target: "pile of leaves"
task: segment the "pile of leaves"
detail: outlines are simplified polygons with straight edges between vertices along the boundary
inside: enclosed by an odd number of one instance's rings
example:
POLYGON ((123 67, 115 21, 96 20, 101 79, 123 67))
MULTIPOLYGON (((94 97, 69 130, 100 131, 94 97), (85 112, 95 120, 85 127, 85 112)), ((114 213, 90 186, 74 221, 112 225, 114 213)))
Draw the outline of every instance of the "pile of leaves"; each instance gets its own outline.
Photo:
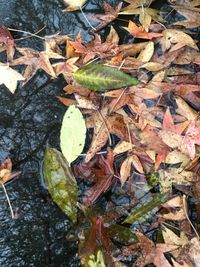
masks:
MULTIPOLYGON (((64 116, 60 134, 60 145, 62 153, 53 148, 46 148, 44 162, 44 176, 49 191, 53 199, 71 220, 79 234, 79 253, 83 266, 124 266, 128 263, 140 267, 153 263, 157 267, 200 266, 200 244, 199 240, 200 206, 200 120, 198 112, 200 108, 199 87, 200 75, 200 55, 198 45, 198 31, 200 24, 200 4, 198 0, 168 1, 171 11, 181 15, 182 19, 170 24, 167 20, 168 13, 161 12, 153 7, 154 1, 142 0, 137 1, 126 0, 114 8, 104 1, 103 6, 104 13, 88 17, 89 22, 99 21, 98 26, 92 28, 94 39, 86 44, 79 33, 73 40, 68 36, 54 35, 45 37, 45 49, 40 52, 27 48, 17 47, 9 30, 2 26, 0 30, 0 51, 6 51, 7 63, 0 63, 0 84, 4 84, 13 94, 20 80, 24 86, 40 68, 54 79, 61 75, 66 79, 65 97, 58 96, 59 101, 68 107, 64 116), (123 26, 124 32, 129 32, 130 42, 121 44, 121 38, 111 24, 115 19, 127 20, 127 25, 123 26), (191 212, 188 208, 188 203, 191 199, 195 200, 196 224, 190 219, 191 212), (103 41, 99 31, 110 25, 109 33, 103 41), (25 65, 23 75, 16 71, 13 66, 25 65)), ((77 10, 87 1, 67 1, 66 12, 77 10)))

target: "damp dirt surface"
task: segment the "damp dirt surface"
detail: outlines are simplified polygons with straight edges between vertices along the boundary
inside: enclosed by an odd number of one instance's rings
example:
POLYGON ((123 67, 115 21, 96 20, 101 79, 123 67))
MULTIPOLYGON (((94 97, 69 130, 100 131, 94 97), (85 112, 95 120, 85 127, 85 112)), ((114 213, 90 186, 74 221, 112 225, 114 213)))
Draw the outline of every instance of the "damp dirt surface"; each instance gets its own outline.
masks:
MULTIPOLYGON (((71 227, 69 220, 51 200, 42 180, 42 164, 45 147, 47 143, 54 147, 59 147, 59 132, 63 115, 66 109, 63 105, 59 103, 56 97, 63 94, 63 88, 66 84, 62 78, 53 80, 40 70, 25 87, 18 87, 13 96, 4 85, 0 86, 0 162, 6 158, 10 157, 14 165, 14 170, 20 170, 22 175, 5 185, 14 210, 16 218, 12 219, 3 189, 0 187, 0 267, 53 267, 80 266, 79 260, 77 256, 77 242, 67 241, 66 236, 71 227)), ((0 0, 0 24, 10 28, 32 32, 36 32, 46 25, 41 34, 43 36, 58 33, 75 36, 80 30, 85 41, 92 40, 87 23, 80 12, 65 14, 62 11, 64 7, 63 1, 51 0, 0 0)), ((35 38, 31 38, 17 43, 18 46, 29 47, 39 50, 43 49, 43 41, 35 38)), ((101 9, 102 1, 90 1, 85 10, 86 14, 97 12, 101 9)), ((15 38, 26 37, 22 33, 12 32, 15 38)), ((118 1, 110 1, 112 5, 118 1)), ((4 60, 1 56, 0 61, 4 60)))

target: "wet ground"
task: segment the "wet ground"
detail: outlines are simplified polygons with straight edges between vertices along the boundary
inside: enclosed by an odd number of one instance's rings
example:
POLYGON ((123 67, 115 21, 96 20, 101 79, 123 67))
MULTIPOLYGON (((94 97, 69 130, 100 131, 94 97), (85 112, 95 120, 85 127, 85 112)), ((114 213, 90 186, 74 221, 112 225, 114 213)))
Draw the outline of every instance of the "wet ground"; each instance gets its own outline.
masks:
MULTIPOLYGON (((53 81, 42 72, 38 72, 36 76, 23 88, 19 87, 13 96, 4 86, 0 86, 0 160, 10 157, 14 164, 14 169, 22 172, 20 176, 8 184, 6 186, 14 211, 16 215, 16 219, 12 220, 4 192, 0 188, 0 267, 32 267, 46 267, 79 266, 79 262, 76 256, 76 244, 72 242, 68 242, 65 237, 71 226, 67 218, 50 199, 47 191, 44 187, 42 182, 41 167, 45 147, 47 142, 55 147, 58 146, 60 125, 65 108, 57 101, 56 96, 62 94, 62 90, 65 84, 63 78, 53 81)), ((47 26, 41 35, 53 34, 59 32, 75 35, 81 30, 85 39, 88 40, 93 37, 88 33, 88 26, 80 13, 69 14, 65 14, 61 11, 64 7, 62 0, 0 0, 0 25, 4 25, 8 27, 31 32, 36 32, 45 25, 47 26)), ((31 38, 19 43, 19 46, 30 46, 36 49, 42 49, 42 41, 31 38)), ((99 9, 102 1, 90 1, 89 5, 87 5, 86 12, 93 11, 99 9)), ((14 33, 14 38, 24 37, 19 33, 14 33)), ((117 1, 110 1, 111 4, 117 1)))

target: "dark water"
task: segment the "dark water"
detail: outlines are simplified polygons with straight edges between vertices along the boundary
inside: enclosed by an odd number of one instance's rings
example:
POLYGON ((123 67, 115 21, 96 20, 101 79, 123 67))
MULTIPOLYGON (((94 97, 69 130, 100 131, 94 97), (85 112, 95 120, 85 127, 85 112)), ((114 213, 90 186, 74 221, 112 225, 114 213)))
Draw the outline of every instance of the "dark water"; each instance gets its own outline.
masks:
MULTIPOLYGON (((65 84, 64 80, 60 78, 54 81, 52 80, 42 72, 38 72, 36 76, 23 88, 19 87, 13 96, 4 86, 0 86, 0 160, 10 157, 13 161, 15 170, 21 170, 22 174, 16 179, 6 185, 7 190, 17 217, 16 219, 12 220, 4 192, 0 188, 0 267, 15 267, 19 266, 32 267, 40 267, 79 266, 79 261, 76 255, 76 244, 72 242, 67 241, 65 237, 71 226, 67 218, 57 207, 49 197, 48 193, 43 186, 41 179, 41 167, 45 146, 47 141, 54 147, 58 146, 60 125, 65 108, 57 100, 55 96, 63 94, 62 90, 65 84)), ((65 14, 61 11, 64 7, 62 0, 0 0, 0 25, 32 32, 35 32, 46 25, 46 29, 42 32, 42 36, 59 32, 66 34, 76 35, 81 30, 85 40, 89 40, 93 37, 88 33, 88 26, 80 12, 71 14, 65 14)), ((42 49, 42 41, 31 38, 17 44, 20 46, 30 46, 36 49, 42 49)), ((102 1, 89 1, 85 11, 94 13, 101 8, 102 1)), ((20 33, 13 33, 16 38, 23 37, 20 33)), ((111 4, 117 1, 110 1, 111 4)))

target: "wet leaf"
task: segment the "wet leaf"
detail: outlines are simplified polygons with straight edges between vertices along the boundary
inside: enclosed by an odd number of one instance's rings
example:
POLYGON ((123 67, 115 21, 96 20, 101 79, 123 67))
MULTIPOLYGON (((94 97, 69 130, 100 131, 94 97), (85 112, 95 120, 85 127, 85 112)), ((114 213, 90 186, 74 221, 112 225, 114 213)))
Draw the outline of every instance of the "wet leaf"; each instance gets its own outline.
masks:
POLYGON ((53 200, 66 215, 71 219, 74 224, 77 219, 77 184, 75 179, 72 174, 69 166, 67 162, 62 153, 55 149, 47 147, 45 152, 44 161, 44 174, 45 182, 47 186, 49 192, 53 200))
POLYGON ((137 237, 131 229, 127 227, 121 226, 123 225, 113 224, 115 225, 110 225, 110 226, 105 228, 108 235, 112 238, 117 242, 124 245, 129 245, 133 243, 137 243, 138 241, 137 237))
POLYGON ((98 250, 95 255, 93 254, 90 255, 85 258, 83 265, 83 267, 106 267, 104 260, 103 254, 101 250, 98 250))
POLYGON ((69 12, 74 11, 80 9, 80 7, 84 5, 87 1, 88 0, 64 0, 64 3, 68 5, 68 7, 62 11, 67 12, 69 12))
POLYGON ((156 213, 158 209, 155 212, 155 209, 160 207, 160 206, 165 200, 165 199, 164 195, 158 195, 155 197, 149 202, 143 205, 144 206, 137 207, 131 211, 127 218, 122 222, 125 223, 132 224, 138 221, 141 222, 145 220, 146 220, 147 216, 149 217, 150 216, 154 214, 152 213, 156 213))
POLYGON ((14 93, 17 87, 17 82, 20 81, 24 80, 24 77, 19 73, 13 69, 11 68, 7 65, 0 63, 0 85, 3 84, 9 89, 11 93, 14 93))
POLYGON ((86 129, 85 122, 81 113, 79 109, 74 105, 71 105, 67 110, 63 118, 60 135, 60 144, 63 155, 64 155, 70 165, 78 156, 79 156, 82 151, 85 144, 86 133, 86 129))
MULTIPOLYGON (((13 38, 11 34, 7 29, 6 27, 2 26, 0 28, 0 49, 2 43, 5 47, 7 56, 7 61, 12 61, 13 59, 14 54, 15 50, 15 43, 13 38)), ((0 51, 1 53, 1 50, 0 51)))
POLYGON ((82 67, 74 73, 74 78, 76 82, 82 86, 87 88, 93 91, 104 91, 112 89, 115 89, 127 86, 134 85, 138 84, 139 82, 137 79, 130 76, 114 68, 101 64, 90 64, 82 67))

